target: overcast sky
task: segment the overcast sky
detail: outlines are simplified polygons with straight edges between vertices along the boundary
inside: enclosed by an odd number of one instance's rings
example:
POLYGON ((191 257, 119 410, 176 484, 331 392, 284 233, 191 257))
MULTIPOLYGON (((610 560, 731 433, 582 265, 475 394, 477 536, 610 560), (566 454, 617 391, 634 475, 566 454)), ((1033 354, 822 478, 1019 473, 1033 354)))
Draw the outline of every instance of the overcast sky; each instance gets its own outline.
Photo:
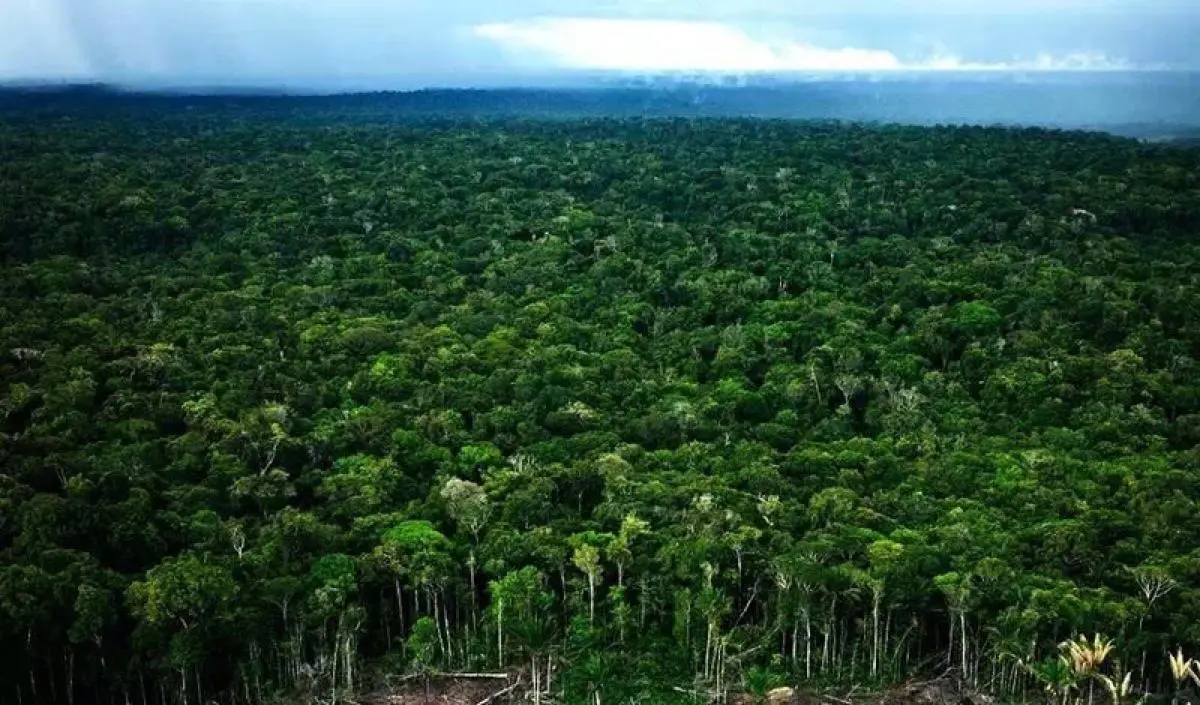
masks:
POLYGON ((540 71, 560 69, 701 69, 722 71, 931 68, 1200 68, 1200 0, 723 0, 114 0, 0 0, 0 80, 60 79, 179 83, 369 83, 385 86, 488 83, 540 71))

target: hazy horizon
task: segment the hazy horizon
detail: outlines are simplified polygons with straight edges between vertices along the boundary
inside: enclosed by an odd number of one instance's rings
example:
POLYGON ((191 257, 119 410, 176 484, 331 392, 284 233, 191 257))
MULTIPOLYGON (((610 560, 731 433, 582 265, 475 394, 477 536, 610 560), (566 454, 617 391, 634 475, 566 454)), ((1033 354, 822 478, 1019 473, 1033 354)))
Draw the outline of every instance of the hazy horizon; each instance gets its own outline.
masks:
POLYGON ((698 72, 705 74, 835 73, 852 72, 886 76, 902 72, 998 72, 1002 73, 1188 71, 1200 69, 1200 5, 1186 0, 1014 0, 999 8, 970 0, 848 0, 820 8, 795 8, 783 0, 754 0, 733 5, 700 0, 608 0, 604 2, 517 0, 503 5, 483 0, 449 0, 437 3, 408 0, 199 0, 170 6, 148 0, 6 0, 6 21, 0 28, 0 82, 99 82, 138 86, 283 85, 321 89, 455 87, 514 85, 549 76, 561 82, 589 75, 623 76, 631 73, 698 72))

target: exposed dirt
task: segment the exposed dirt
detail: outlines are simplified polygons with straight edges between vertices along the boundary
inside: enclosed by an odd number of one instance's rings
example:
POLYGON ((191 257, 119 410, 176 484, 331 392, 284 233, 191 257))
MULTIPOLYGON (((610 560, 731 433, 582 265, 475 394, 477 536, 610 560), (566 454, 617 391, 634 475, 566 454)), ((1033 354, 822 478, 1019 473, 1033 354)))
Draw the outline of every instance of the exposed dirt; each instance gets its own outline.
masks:
MULTIPOLYGON (((785 688, 776 689, 767 700, 768 705, 995 705, 994 699, 981 693, 961 690, 948 679, 903 684, 882 692, 854 692, 843 695, 816 694, 785 688)), ((431 681, 427 691, 424 683, 412 681, 398 685, 389 692, 364 696, 358 699, 359 705, 475 705, 487 701, 488 705, 502 705, 523 700, 524 692, 518 687, 497 697, 488 698, 506 690, 512 683, 497 679, 466 679, 440 678, 431 681)), ((726 705, 755 705, 757 699, 746 693, 729 693, 725 701, 726 705)), ((681 700, 691 700, 686 696, 681 694, 681 700)))
POLYGON ((900 685, 885 692, 874 701, 880 705, 995 705, 994 698, 975 691, 959 689, 951 680, 934 680, 900 685))
POLYGON ((730 693, 725 700, 725 705, 757 705, 761 702, 771 705, 996 705, 994 699, 981 693, 958 688, 955 683, 947 679, 939 679, 902 684, 881 692, 857 691, 838 695, 807 692, 786 687, 774 689, 762 702, 749 693, 730 693))
MULTIPOLYGON (((419 682, 410 682, 397 687, 389 693, 379 693, 360 697, 357 702, 361 705, 476 705, 496 693, 511 685, 502 680, 486 679, 434 679, 430 683, 427 691, 424 684, 419 682)), ((500 697, 493 700, 492 704, 499 705, 510 701, 500 697)))

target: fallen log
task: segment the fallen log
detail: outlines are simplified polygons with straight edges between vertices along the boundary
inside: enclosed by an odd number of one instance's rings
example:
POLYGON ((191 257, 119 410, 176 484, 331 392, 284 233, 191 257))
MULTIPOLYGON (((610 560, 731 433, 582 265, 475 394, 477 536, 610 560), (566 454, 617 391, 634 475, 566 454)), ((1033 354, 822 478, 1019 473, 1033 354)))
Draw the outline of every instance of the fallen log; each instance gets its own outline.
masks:
POLYGON ((493 693, 477 703, 475 705, 488 705, 498 698, 503 697, 517 688, 521 681, 519 680, 493 693))

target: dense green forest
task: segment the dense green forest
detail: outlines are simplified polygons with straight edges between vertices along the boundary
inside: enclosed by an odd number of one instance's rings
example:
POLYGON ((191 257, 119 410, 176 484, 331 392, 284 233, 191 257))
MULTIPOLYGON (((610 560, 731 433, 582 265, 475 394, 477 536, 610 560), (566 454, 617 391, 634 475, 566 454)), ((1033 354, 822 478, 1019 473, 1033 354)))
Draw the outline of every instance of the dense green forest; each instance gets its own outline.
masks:
POLYGON ((578 76, 578 85, 493 89, 432 89, 330 95, 288 94, 285 88, 211 87, 208 92, 131 92, 106 84, 44 86, 36 90, 6 90, 0 82, 0 110, 20 110, 27 115, 44 111, 50 119, 89 110, 178 113, 181 103, 195 109, 231 110, 228 116, 238 120, 249 109, 260 117, 270 114, 296 122, 337 120, 344 123, 368 120, 376 123, 421 116, 476 118, 635 118, 658 117, 790 119, 919 125, 974 124, 1017 126, 1035 125, 1065 129, 1101 131, 1141 139, 1171 142, 1200 139, 1200 72, 1080 72, 1024 74, 950 71, 870 77, 849 75, 770 75, 692 76, 673 74, 616 77, 604 74, 578 76))
POLYGON ((505 120, 384 117, 351 104, 302 112, 164 98, 146 107, 0 113, 0 701, 5 705, 249 705, 282 693, 337 701, 403 674, 521 669, 547 698, 566 703, 677 702, 687 688, 868 687, 943 673, 1003 699, 1094 700, 1172 697, 1197 686, 1200 616, 1200 151, 1151 146, 1113 136, 1032 129, 869 126, 739 119, 505 120))

